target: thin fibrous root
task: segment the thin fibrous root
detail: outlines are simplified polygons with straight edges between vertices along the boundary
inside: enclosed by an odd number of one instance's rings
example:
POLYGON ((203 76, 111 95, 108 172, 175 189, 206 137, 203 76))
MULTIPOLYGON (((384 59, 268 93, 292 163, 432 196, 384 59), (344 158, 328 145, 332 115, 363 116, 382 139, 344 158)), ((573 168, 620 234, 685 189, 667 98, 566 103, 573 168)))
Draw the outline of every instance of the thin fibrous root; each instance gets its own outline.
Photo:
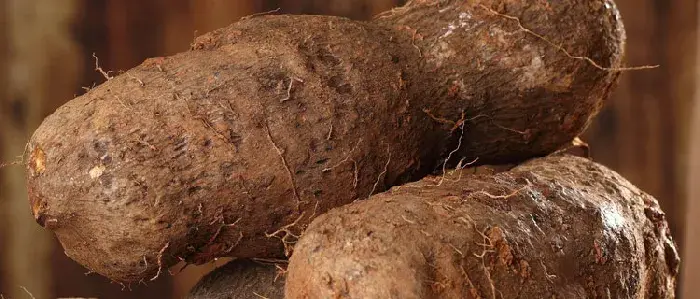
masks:
POLYGON ((523 26, 519 18, 512 16, 500 13, 482 4, 478 5, 487 11, 492 14, 509 20, 515 21, 520 30, 537 38, 555 48, 571 59, 573 59, 585 61, 594 67, 600 70, 613 72, 634 71, 639 70, 654 69, 659 67, 659 65, 646 66, 630 67, 614 68, 604 67, 589 57, 583 56, 575 56, 571 54, 565 49, 562 46, 554 44, 553 42, 546 38, 542 35, 535 32, 523 26))
POLYGON ((275 237, 281 240, 283 244, 286 256, 290 256, 293 250, 293 246, 300 237, 300 236, 293 233, 290 229, 298 224, 304 216, 306 212, 302 212, 296 220, 290 224, 284 226, 276 231, 272 233, 266 233, 266 237, 269 238, 275 237), (289 238, 294 238, 297 240, 289 240, 289 238), (281 236, 279 235, 284 234, 281 236))
POLYGON ((103 77, 107 80, 111 80, 113 77, 109 75, 109 72, 104 71, 99 65, 99 58, 95 55, 97 54, 93 53, 92 56, 95 60, 95 71, 97 71, 101 73, 103 77))
POLYGON ((286 269, 285 269, 278 264, 275 264, 275 269, 276 267, 277 271, 276 275, 274 279, 275 283, 279 278, 280 277, 286 275, 286 274, 288 270, 286 269))
POLYGON ((317 199, 314 207, 313 212, 309 217, 309 219, 310 221, 314 219, 316 215, 318 207, 320 203, 317 199))
POLYGON ((391 161, 391 153, 390 148, 391 147, 387 146, 388 159, 384 167, 384 170, 380 173, 367 198, 369 199, 374 193, 380 182, 382 177, 388 172, 388 167, 391 161))
POLYGON ((24 290, 24 292, 28 294, 32 299, 36 299, 32 293, 25 287, 24 286, 20 286, 20 288, 24 290))
POLYGON ((450 243, 449 246, 462 257, 464 257, 465 256, 463 252, 460 250, 454 245, 450 243))
POLYGON ((0 163, 0 169, 11 166, 23 164, 23 161, 14 161, 12 162, 0 163))
POLYGON ((232 223, 228 224, 225 223, 222 215, 221 220, 222 224, 219 226, 217 230, 212 236, 208 242, 207 245, 213 244, 220 234, 224 227, 234 227, 242 218, 239 217, 237 220, 232 223))
POLYGON ((442 117, 437 116, 433 114, 432 113, 430 109, 425 108, 421 110, 428 115, 431 118, 437 122, 440 123, 454 126, 457 123, 455 122, 450 120, 442 117))
MULTIPOLYGON (((143 256, 144 266, 144 270, 139 273, 146 273, 144 272, 148 271, 148 264, 147 257, 145 256, 143 256)), ((87 276, 87 273, 86 274, 87 276)))
POLYGON ((26 142, 24 148, 22 155, 16 157, 17 160, 10 162, 0 162, 0 169, 4 168, 5 167, 23 164, 25 163, 29 146, 29 142, 26 142))
POLYGON ((327 172, 332 170, 351 160, 352 155, 362 142, 364 140, 360 139, 359 140, 356 144, 347 155, 345 158, 334 165, 330 167, 326 168, 323 169, 322 172, 327 172))
POLYGON ((494 195, 486 191, 482 190, 476 191, 470 194, 469 197, 471 197, 476 194, 481 194, 486 196, 492 199, 499 199, 503 200, 508 199, 519 194, 521 192, 531 187, 531 184, 528 180, 528 185, 522 187, 510 193, 503 195, 494 195))
POLYGON ((155 280, 160 276, 162 269, 163 265, 162 264, 162 260, 164 253, 167 249, 169 246, 169 242, 165 244, 165 245, 159 252, 157 257, 158 267, 157 274, 156 272, 155 276, 150 279, 150 281, 154 281, 155 280))
POLYGON ((287 93, 286 97, 280 100, 281 104, 282 103, 291 99, 292 97, 291 92, 295 81, 302 83, 304 82, 303 80, 298 78, 292 77, 290 77, 290 83, 287 89, 287 93))
POLYGON ((463 157, 460 161, 456 167, 452 172, 456 171, 460 171, 459 172, 458 178, 454 180, 449 180, 453 182, 458 182, 460 181, 462 177, 464 172, 460 170, 462 170, 468 167, 473 165, 479 161, 479 157, 474 158, 473 160, 465 164, 465 162, 464 164, 465 158, 463 157))
POLYGON ((461 270, 463 275, 470 286, 470 291, 473 297, 480 298, 482 298, 481 297, 477 289, 474 285, 472 281, 463 266, 464 265, 460 265, 461 270))
POLYGON ((268 139, 278 154, 287 173, 291 184, 292 185, 293 193, 297 201, 297 208, 302 201, 299 195, 297 190, 297 186, 292 172, 284 156, 284 152, 276 143, 272 137, 269 125, 265 120, 265 126, 268 139))
POLYGON ((553 279, 556 279, 557 277, 558 276, 554 275, 548 273, 546 265, 545 266, 544 261, 541 260, 540 262, 543 268, 545 276, 548 281, 553 282, 553 279))
POLYGON ((490 285, 492 297, 494 299, 496 298, 496 289, 489 270, 486 265, 485 260, 486 254, 495 252, 493 249, 494 246, 492 240, 483 232, 491 229, 487 227, 483 230, 485 231, 478 230, 476 224, 472 218, 465 214, 466 218, 460 217, 463 222, 471 224, 473 228, 483 239, 482 243, 475 243, 479 246, 483 246, 483 250, 481 254, 472 254, 477 258, 481 260, 483 270, 486 277, 490 285))
POLYGON ((263 264, 275 265, 280 264, 288 264, 289 262, 288 260, 284 259, 263 258, 252 258, 253 261, 263 264))
POLYGON ((484 114, 480 114, 470 118, 466 118, 465 112, 463 111, 459 120, 455 121, 450 120, 443 117, 437 116, 433 114, 430 109, 425 108, 421 110, 427 114, 430 118, 439 123, 445 124, 451 126, 450 132, 454 132, 456 130, 461 127, 461 125, 468 121, 470 122, 483 117, 492 118, 484 114))
POLYGON ((507 127, 494 123, 495 126, 501 129, 508 131, 525 136, 527 136, 531 133, 528 132, 529 130, 522 131, 515 129, 507 127))
POLYGON ((443 164, 442 169, 442 175, 441 179, 437 185, 437 186, 441 186, 443 183, 447 172, 446 170, 447 164, 452 157, 452 155, 459 151, 462 145, 462 143, 464 135, 464 129, 465 125, 463 121, 460 126, 461 128, 461 133, 458 142, 457 148, 450 152, 446 158, 443 164))
POLYGON ((245 20, 260 16, 276 13, 280 11, 282 9, 280 8, 276 8, 276 9, 264 12, 258 13, 253 14, 242 17, 241 18, 240 20, 245 20))
POLYGON ((145 83, 140 79, 133 75, 129 73, 126 73, 127 76, 132 79, 139 83, 140 86, 143 87, 145 86, 145 83))
POLYGON ((418 30, 416 29, 412 29, 407 27, 407 29, 411 30, 413 31, 412 36, 411 42, 414 48, 418 51, 419 57, 423 57, 422 49, 415 44, 416 38, 416 37, 418 34, 418 30))
POLYGON ((352 160, 353 164, 354 174, 353 186, 355 189, 358 185, 359 176, 359 172, 357 163, 354 159, 352 160))
POLYGON ((225 252, 227 254, 231 252, 234 248, 238 246, 243 238, 243 233, 241 232, 239 232, 239 236, 235 243, 234 243, 231 245, 229 247, 225 252))
POLYGON ((495 299, 497 298, 496 294, 496 290, 495 285, 492 278, 490 273, 489 268, 486 267, 485 259, 482 255, 481 259, 482 263, 482 267, 485 273, 485 275, 490 285, 491 290, 492 298, 495 299))
POLYGON ((332 122, 330 125, 330 128, 326 138, 326 140, 331 140, 333 135, 333 132, 334 128, 332 122))
POLYGON ((255 292, 252 292, 253 294, 259 298, 264 299, 269 299, 269 298, 259 294, 255 292))

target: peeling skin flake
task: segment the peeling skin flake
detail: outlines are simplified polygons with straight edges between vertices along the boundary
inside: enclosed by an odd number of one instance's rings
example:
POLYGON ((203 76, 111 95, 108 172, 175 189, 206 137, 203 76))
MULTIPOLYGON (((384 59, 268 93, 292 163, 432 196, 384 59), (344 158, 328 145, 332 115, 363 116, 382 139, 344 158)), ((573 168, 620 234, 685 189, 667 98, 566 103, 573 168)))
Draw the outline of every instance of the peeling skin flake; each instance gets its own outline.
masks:
POLYGON ((91 178, 94 179, 99 178, 104 173, 105 167, 104 165, 98 165, 94 167, 88 172, 91 178))
POLYGON ((445 38, 453 34, 455 29, 462 29, 466 28, 466 32, 481 24, 483 22, 479 22, 470 26, 469 25, 468 21, 472 19, 472 17, 469 13, 463 12, 459 14, 459 20, 452 22, 447 26, 446 31, 443 35, 438 38, 440 39, 445 38))

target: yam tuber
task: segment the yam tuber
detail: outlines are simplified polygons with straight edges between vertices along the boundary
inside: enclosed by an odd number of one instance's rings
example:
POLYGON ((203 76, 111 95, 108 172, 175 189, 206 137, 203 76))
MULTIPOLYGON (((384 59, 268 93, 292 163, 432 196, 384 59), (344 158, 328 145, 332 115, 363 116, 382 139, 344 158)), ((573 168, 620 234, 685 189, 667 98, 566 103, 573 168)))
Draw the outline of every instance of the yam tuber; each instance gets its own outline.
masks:
POLYGON ((239 259, 230 262, 216 269, 204 277, 196 284, 185 299, 258 299, 262 298, 275 299, 282 299, 284 288, 284 276, 274 264, 263 263, 244 259, 239 259))
POLYGON ((67 255, 91 270, 120 282, 149 281, 180 260, 198 264, 219 256, 246 257, 276 257, 288 253, 302 229, 318 214, 406 181, 419 179, 435 169, 477 159, 479 163, 507 163, 549 153, 582 132, 610 91, 620 71, 624 31, 613 1, 416 0, 367 23, 329 16, 264 16, 244 19, 228 27, 197 37, 190 51, 169 57, 150 59, 65 104, 43 122, 28 143, 27 182, 32 211, 38 223, 56 233, 67 255))
POLYGON ((615 172, 584 158, 565 156, 553 156, 534 160, 496 175, 471 175, 467 169, 446 176, 430 177, 333 210, 315 219, 301 237, 290 260, 285 290, 286 298, 575 298, 673 298, 679 262, 676 246, 669 235, 667 222, 655 199, 639 190, 615 172))

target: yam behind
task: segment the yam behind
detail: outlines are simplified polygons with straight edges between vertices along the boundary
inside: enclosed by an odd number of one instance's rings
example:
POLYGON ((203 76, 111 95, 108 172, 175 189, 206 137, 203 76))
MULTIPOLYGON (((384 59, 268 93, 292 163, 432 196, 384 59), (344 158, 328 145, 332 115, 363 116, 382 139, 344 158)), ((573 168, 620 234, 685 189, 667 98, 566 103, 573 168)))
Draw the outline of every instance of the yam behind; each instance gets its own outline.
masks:
POLYGON ((262 298, 275 299, 284 299, 284 276, 274 264, 264 263, 246 259, 236 259, 214 270, 201 279, 193 288, 185 299, 258 299, 262 298))

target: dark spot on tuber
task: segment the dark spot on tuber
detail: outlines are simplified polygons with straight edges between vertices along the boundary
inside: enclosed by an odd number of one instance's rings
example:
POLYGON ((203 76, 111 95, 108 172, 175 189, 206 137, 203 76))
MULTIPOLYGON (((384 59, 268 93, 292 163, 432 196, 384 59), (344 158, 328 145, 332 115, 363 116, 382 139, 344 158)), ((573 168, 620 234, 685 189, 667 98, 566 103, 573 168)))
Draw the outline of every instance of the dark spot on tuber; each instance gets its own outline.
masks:
POLYGON ((229 177, 233 174, 234 170, 234 164, 230 162, 225 162, 221 164, 219 168, 221 173, 224 178, 228 178, 229 177))
POLYGON ((109 173, 103 173, 99 178, 101 185, 107 188, 111 188, 112 186, 113 179, 113 175, 109 173))
POLYGON ((195 193, 201 190, 203 188, 200 186, 195 186, 188 188, 188 195, 192 196, 195 193))
POLYGON ((348 94, 352 92, 352 86, 344 81, 342 77, 338 75, 331 77, 328 82, 328 86, 334 88, 338 94, 348 94))
POLYGON ((337 66, 341 64, 341 63, 340 59, 331 53, 328 49, 324 48, 319 48, 316 53, 316 56, 319 61, 327 65, 332 66, 337 66))
POLYGON ((267 67, 263 68, 256 74, 256 78, 259 84, 259 89, 261 92, 264 91, 282 95, 283 92, 285 92, 291 81, 288 74, 279 68, 281 66, 273 66, 275 63, 271 63, 271 65, 267 67))
POLYGON ((46 219, 47 218, 45 214, 41 213, 37 214, 35 214, 35 219, 38 224, 43 227, 45 227, 46 219))
POLYGON ((664 254, 669 271, 675 276, 679 273, 680 258, 677 250, 675 246, 672 242, 668 241, 664 245, 664 254))
POLYGON ((187 236, 188 238, 192 238, 197 235, 198 229, 197 227, 191 227, 188 229, 187 236))
POLYGON ((233 144, 236 149, 236 152, 238 152, 239 147, 243 139, 241 135, 238 134, 232 130, 229 130, 229 142, 233 144))

